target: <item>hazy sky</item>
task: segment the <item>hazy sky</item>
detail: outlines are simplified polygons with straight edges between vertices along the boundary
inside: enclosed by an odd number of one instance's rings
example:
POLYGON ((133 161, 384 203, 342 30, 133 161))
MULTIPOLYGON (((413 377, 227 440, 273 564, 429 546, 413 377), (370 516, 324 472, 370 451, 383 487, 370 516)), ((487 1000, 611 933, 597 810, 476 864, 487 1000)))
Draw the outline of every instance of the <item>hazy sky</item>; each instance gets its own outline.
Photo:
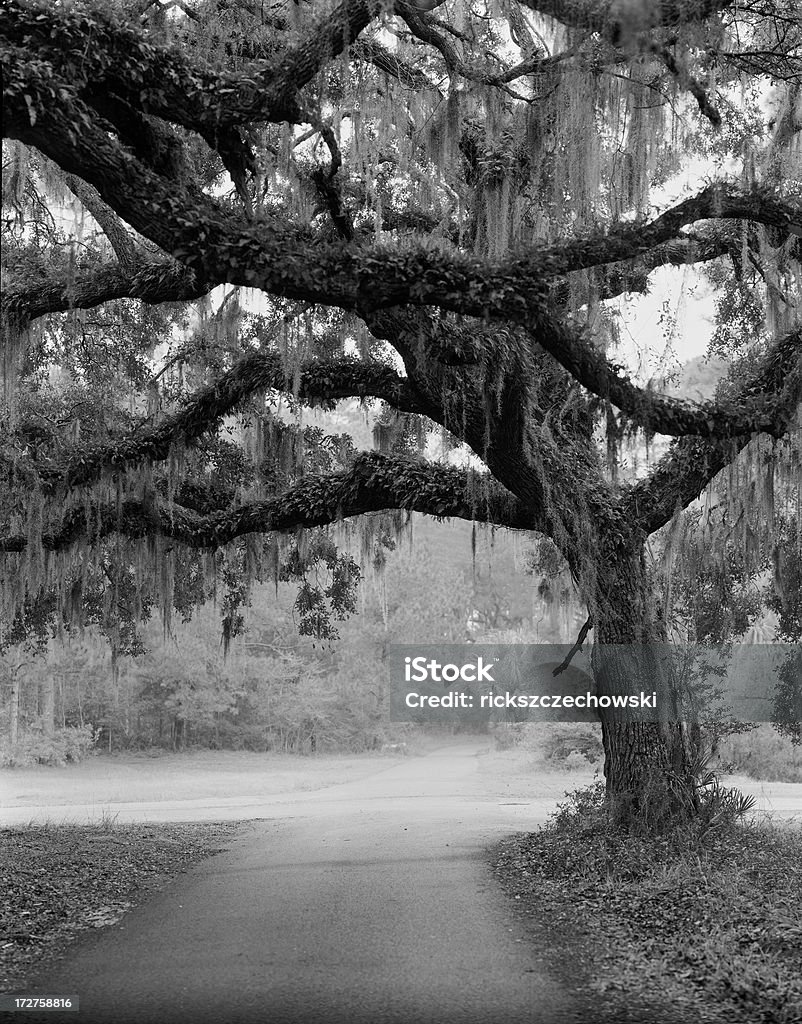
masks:
MULTIPOLYGON (((649 275, 650 291, 646 296, 634 295, 621 300, 618 305, 622 312, 621 327, 621 348, 615 354, 615 358, 639 374, 643 381, 678 362, 683 363, 705 353, 714 328, 715 293, 701 271, 690 265, 686 267, 665 267, 654 271, 649 275), (676 319, 672 330, 660 320, 666 312, 676 319)), ((652 189, 651 200, 654 216, 700 191, 718 173, 709 159, 693 158, 662 189, 652 189)), ((728 166, 721 169, 727 177, 737 174, 737 166, 728 166)))
POLYGON ((661 268, 650 275, 650 293, 645 296, 635 296, 621 301, 621 347, 610 355, 616 360, 624 363, 645 380, 654 374, 658 374, 705 353, 714 328, 715 293, 699 271, 692 266, 677 268, 661 268))

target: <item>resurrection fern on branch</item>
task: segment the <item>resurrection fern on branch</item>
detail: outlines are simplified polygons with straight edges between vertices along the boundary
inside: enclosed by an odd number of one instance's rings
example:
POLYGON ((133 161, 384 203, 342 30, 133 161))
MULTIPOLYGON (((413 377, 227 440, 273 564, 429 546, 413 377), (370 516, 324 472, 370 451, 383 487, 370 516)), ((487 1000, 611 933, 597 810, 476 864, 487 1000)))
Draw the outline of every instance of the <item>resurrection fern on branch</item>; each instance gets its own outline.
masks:
MULTIPOLYGON (((0 40, 4 69, 4 403, 0 464, 1 642, 97 620, 115 635, 160 608, 165 622, 217 594, 226 645, 240 631, 252 581, 295 579, 300 631, 329 639, 352 608, 359 578, 417 512, 527 531, 550 541, 603 645, 665 640, 699 587, 711 585, 738 545, 743 579, 766 569, 779 523, 797 523, 792 549, 799 552, 802 184, 802 19, 795 0, 662 0, 382 0, 260 4, 191 0, 180 3, 0 0, 0 40), (673 270, 721 295, 713 344, 730 366, 714 395, 697 402, 681 400, 615 351, 630 299, 673 270), (372 452, 336 424, 337 405, 360 403, 375 420, 372 452), (668 201, 673 184, 695 158, 723 171, 668 201), (626 454, 645 440, 665 448, 662 458, 635 474, 626 454), (686 550, 686 510, 702 496, 697 547, 686 550), (362 539, 359 565, 352 545, 337 548, 353 520, 362 539)), ((608 794, 624 816, 653 801, 655 784, 691 786, 693 760, 680 723, 624 725, 603 719, 608 794)), ((607 660, 598 646, 594 668, 600 690, 635 687, 644 666, 607 660)), ((670 701, 670 678, 651 685, 670 701)))

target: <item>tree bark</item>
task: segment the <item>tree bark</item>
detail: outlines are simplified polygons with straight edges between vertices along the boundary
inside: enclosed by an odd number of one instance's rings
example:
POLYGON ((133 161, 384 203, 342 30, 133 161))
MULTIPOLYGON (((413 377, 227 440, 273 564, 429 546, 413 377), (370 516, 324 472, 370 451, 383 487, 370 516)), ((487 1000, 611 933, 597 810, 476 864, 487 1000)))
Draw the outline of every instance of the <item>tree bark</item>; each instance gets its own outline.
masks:
POLYGON ((633 828, 658 828, 692 806, 695 793, 689 755, 679 714, 678 699, 658 645, 666 641, 649 586, 642 547, 633 547, 637 554, 609 562, 598 597, 595 645, 592 657, 598 696, 656 694, 656 709, 600 709, 608 803, 613 823, 633 828))

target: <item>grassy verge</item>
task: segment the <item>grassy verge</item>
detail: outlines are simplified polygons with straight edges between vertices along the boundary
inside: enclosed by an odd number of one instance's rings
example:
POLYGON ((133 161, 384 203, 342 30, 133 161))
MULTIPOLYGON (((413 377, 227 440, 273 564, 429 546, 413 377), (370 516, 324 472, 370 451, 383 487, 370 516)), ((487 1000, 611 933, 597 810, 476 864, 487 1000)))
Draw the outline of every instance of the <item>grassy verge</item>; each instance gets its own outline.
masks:
POLYGON ((113 819, 90 825, 39 825, 0 830, 0 889, 4 894, 0 907, 0 992, 21 989, 28 975, 84 931, 115 923, 128 909, 142 901, 174 875, 226 847, 247 825, 241 822, 192 824, 118 825, 113 819))
POLYGON ((546 921, 554 970, 585 991, 594 1022, 647 1021, 651 1024, 688 1020, 708 1024, 794 1024, 802 1021, 802 831, 770 825, 729 825, 692 843, 687 835, 629 838, 607 828, 597 789, 574 793, 550 823, 537 833, 512 837, 494 849, 495 868, 506 890, 539 927, 546 921))
POLYGON ((98 807, 120 803, 156 802, 232 796, 251 797, 256 801, 278 794, 321 789, 359 779, 384 767, 392 755, 381 754, 300 756, 296 754, 258 753, 246 751, 190 751, 174 753, 153 750, 110 755, 98 754, 78 763, 60 767, 40 765, 21 768, 3 769, 0 778, 0 805, 11 807, 31 807, 88 804, 98 807))

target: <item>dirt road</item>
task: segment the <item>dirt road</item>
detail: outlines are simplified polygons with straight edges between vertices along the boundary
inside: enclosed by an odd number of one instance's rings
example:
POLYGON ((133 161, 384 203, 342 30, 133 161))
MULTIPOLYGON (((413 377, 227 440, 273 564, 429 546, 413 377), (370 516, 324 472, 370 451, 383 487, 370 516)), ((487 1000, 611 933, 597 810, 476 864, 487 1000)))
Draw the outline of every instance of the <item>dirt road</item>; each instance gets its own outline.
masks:
MULTIPOLYGON (((567 1022, 585 1019, 558 982, 546 973, 535 948, 492 881, 482 851, 498 835, 532 825, 545 816, 554 800, 506 801, 484 779, 476 742, 401 761, 369 777, 324 790, 238 807, 237 817, 267 817, 245 840, 173 883, 159 896, 124 917, 117 926, 80 942, 63 962, 46 970, 29 990, 79 994, 80 1014, 51 1014, 45 1019, 122 1024, 126 1022, 244 1022, 352 1024, 483 1024, 487 1022, 567 1022)), ((163 804, 120 809, 120 816, 176 818, 176 810, 163 804)), ((182 808, 185 817, 209 817, 214 808, 182 808)))

